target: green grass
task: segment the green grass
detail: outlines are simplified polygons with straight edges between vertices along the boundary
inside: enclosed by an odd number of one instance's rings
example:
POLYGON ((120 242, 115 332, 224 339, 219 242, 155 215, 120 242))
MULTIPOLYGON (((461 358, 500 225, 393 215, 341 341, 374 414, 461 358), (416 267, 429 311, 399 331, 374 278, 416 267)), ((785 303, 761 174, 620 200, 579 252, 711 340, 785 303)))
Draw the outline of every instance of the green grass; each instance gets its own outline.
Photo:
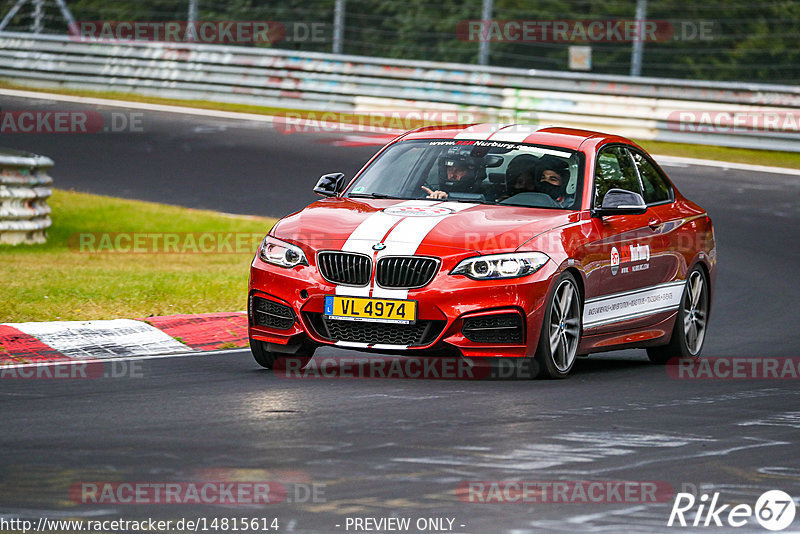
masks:
MULTIPOLYGON (((94 195, 56 190, 48 203, 53 209, 53 222, 46 245, 0 246, 0 322, 133 318, 180 313, 198 313, 242 310, 246 308, 247 282, 250 262, 259 240, 274 223, 273 219, 232 215, 94 195), (109 245, 120 234, 127 236, 152 234, 140 242, 139 250, 157 250, 146 253, 115 251, 113 246, 100 248, 102 233, 108 233, 109 245), (153 235, 168 234, 178 240, 169 253, 163 253, 164 247, 146 246, 155 242, 153 235), (206 253, 194 252, 188 232, 196 243, 208 234, 202 244, 207 249, 217 243, 224 252, 206 253), (238 246, 233 238, 224 247, 224 237, 235 232, 242 236, 238 246), (88 246, 93 239, 96 246, 88 246), (81 234, 84 239, 81 252, 81 234)), ((123 248, 132 248, 133 242, 122 239, 118 244, 123 248)))
MULTIPOLYGON (((800 153, 747 149, 641 140, 634 140, 649 152, 656 154, 754 164, 793 168, 800 168, 800 153)), ((186 107, 268 115, 280 114, 288 112, 314 113, 317 118, 321 112, 311 112, 306 110, 193 100, 170 99, 120 92, 41 88, 30 87, 5 80, 0 80, 0 88, 5 88, 50 93, 148 103, 186 107)), ((342 123, 356 123, 357 115, 339 114, 342 123)), ((410 121, 407 126, 411 127, 418 126, 410 121)), ((429 124, 421 122, 418 125, 429 124)))
POLYGON ((800 169, 800 153, 746 149, 714 146, 694 145, 643 140, 635 140, 639 145, 652 154, 677 156, 691 158, 717 160, 729 162, 763 165, 800 169))

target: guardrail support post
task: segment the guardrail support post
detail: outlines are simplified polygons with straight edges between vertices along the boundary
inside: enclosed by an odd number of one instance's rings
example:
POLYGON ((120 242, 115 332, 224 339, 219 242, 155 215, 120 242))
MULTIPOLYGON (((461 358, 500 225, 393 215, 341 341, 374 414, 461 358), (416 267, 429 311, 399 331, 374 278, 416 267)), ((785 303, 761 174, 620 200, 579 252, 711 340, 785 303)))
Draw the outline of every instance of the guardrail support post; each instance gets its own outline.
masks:
POLYGON ((643 31, 644 19, 646 18, 647 6, 647 0, 637 0, 636 12, 635 16, 637 29, 637 37, 633 42, 631 63, 630 76, 641 76, 642 61, 644 44, 643 37, 643 31))
POLYGON ((346 4, 346 0, 335 0, 334 20, 332 53, 337 54, 342 54, 343 47, 346 4))
POLYGON ((31 31, 36 34, 40 34, 43 30, 44 0, 33 0, 34 8, 33 19, 31 31))
POLYGON ((479 56, 478 61, 480 65, 488 65, 490 49, 490 43, 488 39, 488 29, 491 21, 493 9, 493 0, 483 0, 481 20, 482 20, 481 29, 481 39, 479 43, 479 56))

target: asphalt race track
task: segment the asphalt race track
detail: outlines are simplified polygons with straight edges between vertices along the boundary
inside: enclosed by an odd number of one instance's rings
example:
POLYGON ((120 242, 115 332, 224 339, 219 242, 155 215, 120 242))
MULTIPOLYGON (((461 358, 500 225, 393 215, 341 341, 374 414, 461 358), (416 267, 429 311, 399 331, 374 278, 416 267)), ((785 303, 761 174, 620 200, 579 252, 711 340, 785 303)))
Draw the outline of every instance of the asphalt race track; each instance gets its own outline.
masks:
MULTIPOLYGON (((800 499, 800 385, 799 380, 679 380, 647 361, 643 351, 611 353, 578 361, 571 376, 565 381, 511 381, 286 379, 259 368, 246 350, 225 353, 128 362, 127 377, 90 380, 0 380, 0 517, 110 519, 279 518, 280 532, 323 533, 354 532, 346 518, 428 518, 452 518, 452 527, 427 532, 501 533, 556 532, 675 532, 710 529, 668 528, 672 497, 654 502, 570 502, 468 503, 458 485, 478 481, 649 481, 700 494, 720 493, 719 504, 754 504, 763 491, 780 489, 800 499), (69 488, 80 482, 185 482, 206 480, 279 481, 289 489, 286 502, 267 505, 129 504, 83 503, 70 497, 69 488), (305 494, 313 485, 317 498, 305 494)), ((57 187, 234 212, 280 216, 314 199, 311 188, 320 174, 340 170, 352 175, 376 148, 335 146, 340 135, 281 135, 265 124, 143 111, 143 132, 87 135, 4 135, 0 144, 52 156, 57 187)), ((798 357, 800 332, 797 328, 800 268, 800 177, 713 168, 665 166, 681 192, 706 207, 715 224, 720 266, 713 311, 704 353, 705 357, 798 357)), ((79 105, 1 97, 1 109, 87 109, 79 105)), ((714 532, 766 532, 752 517, 744 528, 710 527, 714 532)), ((320 349, 316 357, 357 355, 343 350, 320 349)))
POLYGON ((134 122, 142 131, 101 132, 94 134, 20 134, 4 133, 0 135, 0 146, 24 149, 50 156, 56 163, 53 173, 57 187, 229 212, 279 217, 300 209, 315 199, 312 189, 321 174, 341 171, 352 177, 377 149, 373 146, 343 149, 332 144, 346 135, 340 134, 309 135, 280 133, 270 124, 239 120, 202 118, 197 116, 93 106, 53 101, 15 98, 0 95, 0 107, 3 111, 100 112, 108 128, 134 122))

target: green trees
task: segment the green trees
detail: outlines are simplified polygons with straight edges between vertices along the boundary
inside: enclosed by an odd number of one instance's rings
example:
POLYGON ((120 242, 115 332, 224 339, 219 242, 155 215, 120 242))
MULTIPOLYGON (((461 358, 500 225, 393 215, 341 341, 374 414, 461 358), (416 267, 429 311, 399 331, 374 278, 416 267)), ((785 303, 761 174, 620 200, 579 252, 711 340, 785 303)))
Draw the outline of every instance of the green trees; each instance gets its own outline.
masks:
MULTIPOLYGON (((647 19, 657 21, 660 28, 672 28, 672 33, 644 45, 643 76, 800 84, 800 2, 788 0, 755 1, 747 0, 649 0, 647 19)), ((347 0, 344 37, 345 54, 465 63, 477 63, 479 43, 456 33, 460 22, 480 19, 482 0, 347 0)), ((323 39, 286 39, 273 45, 280 48, 326 52, 330 51, 335 0, 198 0, 200 20, 282 21, 291 36, 294 25, 324 25, 323 39)), ((627 74, 630 68, 631 42, 562 41, 491 42, 489 65, 534 69, 567 70, 569 45, 587 45, 592 47, 592 73, 627 74)), ((494 0, 493 20, 564 21, 633 20, 636 0, 494 0)), ((159 21, 186 19, 189 0, 66 0, 77 20, 126 20, 159 21)), ((65 32, 65 26, 52 1, 47 0, 46 30, 52 33, 65 32)), ((32 8, 29 3, 12 22, 8 29, 28 31, 32 8)), ((0 13, 5 14, 17 0, 0 0, 0 13)))

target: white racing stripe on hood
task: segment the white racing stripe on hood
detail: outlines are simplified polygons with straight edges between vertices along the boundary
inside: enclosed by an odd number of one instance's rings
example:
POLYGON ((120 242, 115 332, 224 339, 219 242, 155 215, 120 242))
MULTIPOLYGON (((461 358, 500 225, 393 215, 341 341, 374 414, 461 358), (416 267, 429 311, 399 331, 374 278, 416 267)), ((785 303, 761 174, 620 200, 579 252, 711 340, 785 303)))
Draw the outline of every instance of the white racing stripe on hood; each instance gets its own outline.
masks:
MULTIPOLYGON (((348 238, 342 248, 343 251, 364 254, 372 258, 374 252, 372 246, 381 241, 392 227, 404 218, 404 216, 386 214, 382 210, 376 212, 364 219, 348 238)), ((362 287, 355 287, 336 285, 336 295, 368 297, 370 292, 370 285, 362 287)), ((393 207, 420 206, 428 206, 432 203, 428 200, 409 200, 394 205, 393 207)))
MULTIPOLYGON (((378 253, 376 261, 386 256, 407 256, 414 255, 421 244, 430 232, 441 222, 450 215, 443 216, 417 217, 408 217, 401 221, 392 231, 385 241, 386 248, 378 253)), ((408 299, 408 289, 385 289, 374 285, 372 295, 377 298, 408 299)), ((434 207, 441 208, 448 208, 456 213, 475 206, 473 203, 444 202, 434 207)))
MULTIPOLYGON (((387 247, 378 253, 376 260, 386 256, 408 256, 413 255, 426 237, 440 222, 449 216, 415 216, 393 215, 378 211, 366 218, 353 232, 342 247, 343 251, 358 253, 373 257, 374 253, 372 246, 382 241, 387 247), (391 228, 391 233, 384 239, 391 228)), ((370 297, 396 299, 408 299, 408 289, 385 289, 373 284, 362 287, 336 285, 335 295, 361 297, 370 297)), ((428 199, 404 201, 391 207, 413 207, 418 206, 447 208, 457 213, 476 205, 472 203, 448 202, 433 203, 428 199)))

